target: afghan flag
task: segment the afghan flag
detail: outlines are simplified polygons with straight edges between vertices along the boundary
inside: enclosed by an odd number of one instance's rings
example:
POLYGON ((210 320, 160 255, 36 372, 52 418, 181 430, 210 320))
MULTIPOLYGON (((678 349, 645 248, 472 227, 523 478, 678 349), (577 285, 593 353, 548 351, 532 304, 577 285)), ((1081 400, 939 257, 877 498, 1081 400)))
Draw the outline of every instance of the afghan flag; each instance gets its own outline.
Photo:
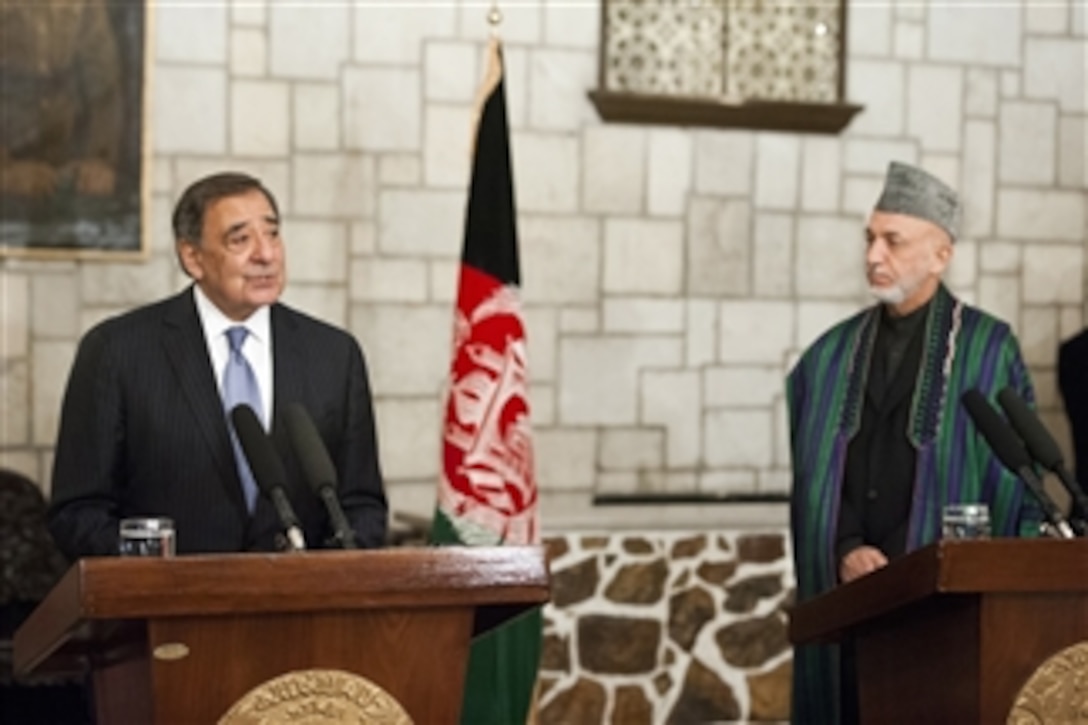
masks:
MULTIPOLYGON (((477 545, 530 545, 539 543, 538 502, 530 426, 525 331, 521 310, 517 231, 501 51, 496 39, 488 47, 488 69, 481 92, 455 314, 451 364, 443 430, 443 467, 431 537, 434 543, 477 545)), ((533 699, 541 648, 542 625, 539 607, 477 638, 472 645, 460 720, 467 725, 514 725, 526 722, 533 699)))

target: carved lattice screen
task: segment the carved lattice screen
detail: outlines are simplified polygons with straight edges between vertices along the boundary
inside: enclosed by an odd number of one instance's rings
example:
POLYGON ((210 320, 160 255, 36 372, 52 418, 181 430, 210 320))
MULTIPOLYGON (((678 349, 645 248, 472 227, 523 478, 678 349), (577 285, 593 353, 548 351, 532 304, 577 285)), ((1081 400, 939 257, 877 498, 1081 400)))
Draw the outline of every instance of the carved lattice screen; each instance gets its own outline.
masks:
POLYGON ((843 42, 846 15, 842 0, 603 0, 600 89, 591 95, 605 119, 650 122, 686 122, 674 116, 686 107, 695 115, 687 123, 828 131, 838 131, 859 108, 843 104, 843 42), (791 122, 787 117, 792 112, 809 112, 815 109, 817 118, 806 121, 799 116, 791 122), (706 116, 711 103, 724 110, 716 119, 706 116), (654 111, 645 105, 652 99, 664 104, 654 111))

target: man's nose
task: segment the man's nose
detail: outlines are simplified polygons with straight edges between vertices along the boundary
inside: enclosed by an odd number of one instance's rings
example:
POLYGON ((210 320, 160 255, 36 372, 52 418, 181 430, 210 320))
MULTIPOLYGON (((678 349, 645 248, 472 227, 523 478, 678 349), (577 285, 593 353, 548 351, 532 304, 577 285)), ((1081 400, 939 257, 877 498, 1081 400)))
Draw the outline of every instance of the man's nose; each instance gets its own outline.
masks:
POLYGON ((870 241, 867 247, 866 254, 866 260, 868 264, 872 265, 884 260, 886 255, 887 248, 883 241, 879 238, 870 241))
POLYGON ((270 259, 279 243, 278 238, 273 235, 263 233, 257 235, 256 239, 252 252, 252 256, 258 259, 265 260, 270 259))

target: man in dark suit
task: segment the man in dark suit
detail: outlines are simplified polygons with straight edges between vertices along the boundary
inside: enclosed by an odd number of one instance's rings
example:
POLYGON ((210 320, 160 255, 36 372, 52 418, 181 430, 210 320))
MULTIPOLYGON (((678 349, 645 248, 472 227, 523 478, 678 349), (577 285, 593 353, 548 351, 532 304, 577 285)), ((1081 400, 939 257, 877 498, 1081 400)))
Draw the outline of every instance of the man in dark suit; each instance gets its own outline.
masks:
POLYGON ((1062 342, 1059 347, 1058 374, 1058 385, 1063 399, 1073 438, 1075 478, 1084 485, 1088 480, 1088 374, 1088 329, 1062 342))
POLYGON ((243 457, 237 459, 224 399, 225 370, 234 360, 227 329, 244 325, 240 351, 257 384, 254 406, 288 472, 288 494, 310 548, 320 546, 333 534, 322 504, 306 485, 277 412, 293 402, 303 405, 314 420, 338 473, 338 497, 362 547, 382 546, 387 527, 387 504, 379 466, 374 419, 366 366, 358 343, 348 334, 277 302, 285 283, 285 254, 276 199, 257 179, 241 174, 218 174, 199 180, 187 189, 174 209, 173 224, 179 262, 195 283, 180 294, 101 323, 82 339, 64 397, 54 467, 48 527, 68 558, 117 553, 119 519, 137 516, 165 516, 175 520, 177 553, 264 551, 280 549, 282 528, 271 501, 263 494, 248 504, 244 481, 248 473, 243 457))

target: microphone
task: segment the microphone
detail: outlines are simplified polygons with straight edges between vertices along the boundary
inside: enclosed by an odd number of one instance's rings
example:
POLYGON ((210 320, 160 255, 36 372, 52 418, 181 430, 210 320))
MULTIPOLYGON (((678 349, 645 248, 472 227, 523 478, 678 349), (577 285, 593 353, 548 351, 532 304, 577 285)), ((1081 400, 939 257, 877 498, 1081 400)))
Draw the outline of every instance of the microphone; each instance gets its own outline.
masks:
POLYGON ((1074 533, 1053 501, 1046 493, 1042 482, 1032 469, 1031 460, 1022 442, 978 390, 972 389, 963 394, 961 400, 978 429, 1002 464, 1020 478, 1040 503, 1047 518, 1062 538, 1074 538, 1074 533))
POLYGON ((333 530, 333 539, 343 549, 356 549, 355 533, 347 519, 337 496, 337 476, 336 471, 318 431, 306 409, 301 404, 293 403, 286 406, 282 418, 308 484, 323 502, 328 513, 333 530))
POLYGON ((296 515, 286 494, 285 489, 287 478, 283 465, 271 442, 252 408, 245 404, 241 404, 232 409, 230 416, 241 446, 249 463, 258 487, 269 496, 273 503, 281 523, 285 530, 288 549, 292 551, 302 551, 306 549, 305 541, 296 515))
POLYGON ((1012 387, 1006 387, 998 394, 997 398, 1009 421, 1020 436, 1032 458, 1045 468, 1055 473, 1070 495, 1076 516, 1073 522, 1079 534, 1084 535, 1088 529, 1085 522, 1088 515, 1088 501, 1082 488, 1065 465, 1061 449, 1035 413, 1012 387))

